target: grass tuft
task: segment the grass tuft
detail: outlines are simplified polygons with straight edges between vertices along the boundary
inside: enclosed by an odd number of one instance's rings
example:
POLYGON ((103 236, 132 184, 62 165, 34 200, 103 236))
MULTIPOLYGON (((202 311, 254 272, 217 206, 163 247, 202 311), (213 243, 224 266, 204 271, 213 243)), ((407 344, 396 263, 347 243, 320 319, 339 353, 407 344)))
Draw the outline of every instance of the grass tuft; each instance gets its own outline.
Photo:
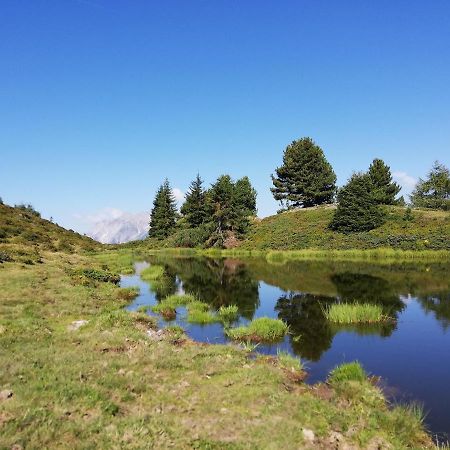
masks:
POLYGON ((280 366, 288 370, 304 371, 304 365, 299 357, 298 359, 287 352, 282 351, 278 351, 277 353, 278 359, 280 366))
POLYGON ((140 274, 142 280, 147 281, 152 281, 156 280, 160 278, 164 275, 164 268, 161 266, 156 265, 152 265, 142 270, 140 274))
POLYGON ((231 323, 237 320, 238 316, 238 309, 237 305, 231 305, 227 306, 221 306, 217 314, 221 321, 227 323, 231 323))
POLYGON ((357 381, 361 382, 367 380, 367 375, 360 363, 356 361, 349 363, 345 363, 338 366, 331 371, 328 378, 331 383, 336 383, 348 381, 357 381))
POLYGON ((134 299, 139 295, 140 291, 141 290, 137 287, 130 287, 126 288, 120 288, 117 293, 117 298, 121 300, 130 301, 134 299))
POLYGON ((226 333, 231 339, 240 341, 263 342, 275 342, 280 340, 288 333, 288 326, 282 320, 265 317, 255 319, 246 326, 228 329, 226 333))
POLYGON ((387 321, 391 319, 383 314, 383 310, 381 306, 372 304, 353 303, 355 304, 347 303, 343 303, 339 304, 334 304, 323 310, 325 317, 331 322, 339 324, 375 323, 387 321))

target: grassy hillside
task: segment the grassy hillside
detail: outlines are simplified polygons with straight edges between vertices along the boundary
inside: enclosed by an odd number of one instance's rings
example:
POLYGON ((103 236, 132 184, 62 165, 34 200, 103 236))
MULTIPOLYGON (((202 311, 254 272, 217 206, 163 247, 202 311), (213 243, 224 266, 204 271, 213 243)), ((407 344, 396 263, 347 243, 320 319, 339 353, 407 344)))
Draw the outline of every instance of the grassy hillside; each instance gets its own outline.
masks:
POLYGON ((334 212, 334 207, 312 208, 284 213, 268 217, 254 223, 246 239, 239 248, 251 250, 290 250, 313 249, 325 250, 370 249, 382 247, 406 250, 450 250, 450 213, 442 211, 418 210, 412 210, 412 220, 407 220, 405 216, 406 208, 400 207, 387 207, 387 220, 381 227, 368 232, 344 234, 331 231, 328 227, 334 212))
POLYGON ((40 217, 39 214, 31 209, 16 207, 12 207, 0 204, 0 262, 11 260, 29 263, 34 263, 39 261, 43 252, 61 252, 65 253, 84 252, 92 251, 101 248, 101 245, 87 236, 83 236, 71 230, 67 230, 51 222, 40 217))

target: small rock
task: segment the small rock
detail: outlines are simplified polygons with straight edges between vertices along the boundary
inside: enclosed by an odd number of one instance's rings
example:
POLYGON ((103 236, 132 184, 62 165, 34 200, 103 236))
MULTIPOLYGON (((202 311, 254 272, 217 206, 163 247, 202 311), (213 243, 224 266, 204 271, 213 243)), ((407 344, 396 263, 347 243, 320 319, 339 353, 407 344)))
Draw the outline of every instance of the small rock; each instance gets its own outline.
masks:
POLYGON ((305 441, 309 442, 313 442, 315 439, 315 435, 313 431, 312 430, 303 428, 302 430, 303 436, 305 440, 305 441))
POLYGON ((71 331, 75 331, 77 330, 84 325, 88 323, 88 321, 86 320, 78 320, 73 322, 68 326, 68 330, 71 331))
POLYGON ((164 339, 164 330, 161 329, 161 330, 156 331, 152 329, 148 329, 147 332, 146 332, 149 338, 155 341, 160 341, 164 339))
POLYGON ((11 398, 13 396, 13 392, 9 390, 4 390, 0 391, 0 400, 5 400, 11 398))

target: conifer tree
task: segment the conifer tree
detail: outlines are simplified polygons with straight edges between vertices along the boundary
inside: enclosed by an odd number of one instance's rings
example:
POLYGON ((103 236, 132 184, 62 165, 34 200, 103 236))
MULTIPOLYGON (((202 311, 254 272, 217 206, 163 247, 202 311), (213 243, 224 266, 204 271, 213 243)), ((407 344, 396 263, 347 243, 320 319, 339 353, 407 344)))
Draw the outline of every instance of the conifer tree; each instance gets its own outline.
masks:
POLYGON ((175 227, 177 214, 176 209, 176 202, 169 182, 167 178, 159 188, 155 196, 151 213, 150 222, 149 236, 154 238, 163 239, 169 236, 175 227))
POLYGON ((205 222, 207 214, 206 198, 206 194, 203 188, 203 182, 198 173, 195 180, 191 182, 188 193, 186 194, 185 201, 181 208, 180 212, 186 219, 190 227, 194 228, 199 226, 205 222))
POLYGON ((448 168, 436 161, 428 175, 427 180, 420 179, 410 197, 412 205, 416 207, 432 208, 437 209, 450 210, 450 172, 448 168))
POLYGON ((252 186, 249 177, 245 176, 235 182, 234 189, 233 202, 234 214, 233 231, 236 233, 238 237, 242 237, 246 232, 250 224, 249 218, 256 215, 256 198, 257 194, 255 189, 252 186))
POLYGON ((252 216, 256 214, 256 198, 257 194, 255 189, 253 188, 249 179, 247 176, 245 176, 235 182, 234 199, 235 206, 242 215, 248 216, 252 216))
POLYGON ((211 220, 214 225, 214 234, 213 239, 221 246, 227 237, 227 232, 231 230, 235 221, 236 215, 236 210, 233 203, 234 197, 234 191, 235 187, 229 175, 221 175, 211 187, 208 193, 208 199, 211 210, 211 220))
POLYGON ((373 160, 372 164, 370 165, 368 173, 372 182, 374 190, 373 193, 374 197, 378 204, 392 205, 397 203, 396 198, 397 194, 400 192, 401 188, 397 183, 393 182, 390 167, 385 164, 383 160, 377 158, 373 160))
POLYGON ((337 195, 338 203, 337 209, 330 225, 331 229, 345 233, 354 232, 368 231, 381 225, 384 221, 384 213, 373 194, 374 188, 370 176, 367 174, 358 173, 353 175, 345 186, 339 190, 337 195))
POLYGON ((331 166, 325 157, 322 149, 314 143, 311 138, 306 137, 290 143, 284 152, 282 166, 276 169, 276 176, 272 175, 272 181, 275 186, 271 190, 275 199, 281 202, 282 206, 289 209, 295 207, 307 207, 329 203, 333 202, 336 191, 336 176, 331 166))

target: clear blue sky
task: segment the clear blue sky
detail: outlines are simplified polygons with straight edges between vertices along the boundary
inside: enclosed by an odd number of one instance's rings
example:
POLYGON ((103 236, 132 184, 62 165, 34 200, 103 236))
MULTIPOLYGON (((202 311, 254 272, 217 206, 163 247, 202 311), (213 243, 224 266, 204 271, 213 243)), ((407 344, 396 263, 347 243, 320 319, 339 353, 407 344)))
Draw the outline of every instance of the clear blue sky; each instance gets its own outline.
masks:
POLYGON ((259 0, 190 1, 98 0, 1 0, 0 15, 0 194, 7 203, 30 202, 47 217, 53 216, 60 224, 82 230, 83 226, 74 216, 92 213, 108 206, 133 212, 149 210, 157 187, 166 175, 174 186, 184 191, 198 170, 209 185, 220 173, 229 173, 235 178, 248 175, 258 191, 258 206, 261 217, 273 213, 278 207, 270 193, 270 175, 280 162, 285 145, 300 136, 311 136, 323 148, 342 185, 353 171, 366 169, 374 157, 383 157, 395 172, 403 172, 415 178, 425 175, 435 158, 448 165, 450 161, 450 2, 446 0, 263 1, 259 0))

